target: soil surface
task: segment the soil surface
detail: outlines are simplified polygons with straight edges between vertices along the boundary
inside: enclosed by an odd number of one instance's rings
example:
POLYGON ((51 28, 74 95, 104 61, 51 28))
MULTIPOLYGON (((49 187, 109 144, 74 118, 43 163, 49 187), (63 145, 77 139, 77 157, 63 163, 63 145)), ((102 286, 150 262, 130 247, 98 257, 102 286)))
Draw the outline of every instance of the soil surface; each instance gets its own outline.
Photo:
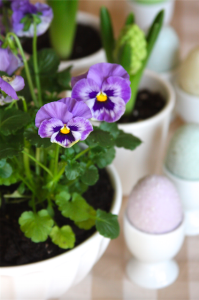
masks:
POLYGON ((117 122, 120 123, 125 123, 136 122, 140 121, 145 120, 155 115, 161 111, 164 107, 166 104, 166 100, 160 93, 156 92, 152 92, 146 89, 143 89, 138 92, 134 109, 131 115, 127 116, 122 116, 122 118, 117 122))
MULTIPOLYGON (((98 31, 92 27, 86 25, 78 24, 77 26, 75 39, 74 41, 72 53, 71 57, 68 59, 77 59, 88 56, 96 52, 102 48, 102 45, 100 35, 98 31)), ((38 51, 44 48, 49 48, 51 47, 49 37, 49 33, 48 31, 42 35, 38 37, 37 44, 37 49, 38 51)), ((26 52, 30 54, 32 54, 32 38, 26 38, 23 43, 23 47, 26 52)))
MULTIPOLYGON (((31 240, 25 237, 19 228, 18 219, 24 210, 31 210, 26 201, 22 203, 2 205, 0 212, 0 266, 11 266, 22 265, 47 259, 70 250, 59 249, 59 247, 52 243, 50 237, 46 242, 38 243, 31 242, 31 240)), ((98 181, 95 185, 90 187, 83 195, 89 204, 96 209, 101 209, 109 212, 111 207, 114 192, 108 175, 105 170, 99 170, 99 174, 100 176, 98 181)), ((94 227, 87 231, 80 229, 69 219, 63 217, 59 211, 55 208, 55 220, 59 226, 67 225, 71 226, 76 236, 76 246, 80 244, 93 234, 96 230, 94 227)))

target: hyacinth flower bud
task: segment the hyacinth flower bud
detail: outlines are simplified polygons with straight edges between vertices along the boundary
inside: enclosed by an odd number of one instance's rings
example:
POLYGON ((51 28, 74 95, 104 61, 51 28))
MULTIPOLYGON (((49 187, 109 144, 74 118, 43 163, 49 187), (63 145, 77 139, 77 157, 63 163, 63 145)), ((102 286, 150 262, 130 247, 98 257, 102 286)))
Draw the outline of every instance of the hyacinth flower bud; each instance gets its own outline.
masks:
POLYGON ((129 74, 132 75, 136 74, 140 69, 142 66, 143 60, 146 58, 147 54, 147 44, 144 33, 136 24, 130 24, 132 25, 127 25, 123 27, 120 34, 116 44, 115 52, 114 54, 119 63, 120 63, 121 57, 121 51, 124 46, 128 45, 130 50, 129 69, 129 74))

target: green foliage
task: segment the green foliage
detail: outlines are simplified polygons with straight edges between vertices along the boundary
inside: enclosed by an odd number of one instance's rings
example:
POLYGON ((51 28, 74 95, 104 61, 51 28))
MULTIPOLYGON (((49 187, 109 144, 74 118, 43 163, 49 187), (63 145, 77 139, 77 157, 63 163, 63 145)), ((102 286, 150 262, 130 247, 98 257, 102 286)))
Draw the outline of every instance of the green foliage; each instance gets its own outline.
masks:
POLYGON ((70 73, 71 67, 68 67, 68 68, 64 70, 61 72, 57 73, 57 81, 59 85, 67 90, 70 90, 71 89, 70 84, 71 78, 70 73))
POLYGON ((114 147, 110 148, 107 148, 97 147, 91 150, 93 162, 99 167, 97 168, 104 168, 108 165, 111 164, 115 156, 115 149, 114 147))
POLYGON ((5 179, 10 177, 13 171, 12 168, 8 162, 7 164, 5 159, 1 160, 0 161, 0 178, 1 178, 5 179))
POLYGON ((98 169, 93 165, 92 165, 88 167, 82 176, 81 179, 82 182, 90 186, 94 185, 98 180, 99 178, 98 169))
POLYGON ((21 129, 14 134, 7 136, 0 135, 0 159, 5 158, 11 158, 19 154, 23 148, 23 132, 21 129))
POLYGON ((49 141, 51 140, 46 138, 41 138, 38 134, 38 129, 31 127, 27 129, 26 129, 24 133, 25 138, 30 142, 30 144, 35 146, 39 148, 41 147, 46 148, 51 146, 53 144, 49 141))
POLYGON ((114 146, 114 140, 112 135, 108 132, 101 130, 97 127, 94 127, 94 131, 92 132, 91 133, 87 139, 86 142, 91 145, 98 145, 102 147, 110 147, 114 146))
POLYGON ((80 222, 85 221, 90 219, 90 218, 95 216, 95 211, 86 201, 82 196, 76 193, 75 192, 72 196, 72 200, 70 202, 67 197, 66 199, 63 194, 59 195, 61 194, 56 195, 55 200, 56 198, 56 204, 58 205, 59 209, 64 217, 70 218, 72 220, 76 222, 80 222))
POLYGON ((25 127, 30 121, 30 116, 26 113, 19 110, 17 110, 13 108, 6 110, 0 109, 0 133, 7 135, 14 134, 15 132, 23 127, 25 127))
POLYGON ((47 240, 48 236, 51 232, 54 222, 45 209, 43 209, 36 213, 29 211, 23 212, 20 218, 19 217, 19 222, 20 228, 24 233, 26 237, 31 238, 32 241, 36 243, 41 242, 43 242, 47 240))
POLYGON ((86 165, 84 163, 80 163, 76 161, 71 161, 70 163, 70 160, 65 168, 65 173, 66 177, 70 180, 72 180, 76 179, 76 178, 84 173, 86 165))
POLYGON ((72 230, 72 229, 69 225, 65 225, 60 228, 58 226, 54 226, 50 234, 50 236, 52 240, 52 242, 60 247, 60 248, 65 249, 73 248, 75 243, 75 235, 72 230))
POLYGON ((116 146, 119 147, 124 147, 126 149, 133 150, 141 144, 141 140, 140 139, 136 137, 131 134, 126 133, 121 130, 120 130, 119 134, 116 139, 116 146))
POLYGON ((119 132, 118 125, 115 123, 113 123, 101 122, 100 126, 100 130, 101 128, 104 132, 105 131, 109 132, 115 139, 118 136, 119 132))
POLYGON ((114 215, 110 213, 108 213, 99 209, 97 210, 96 219, 96 227, 100 234, 108 238, 113 239, 117 238, 119 234, 120 230, 119 228, 119 224, 117 219, 117 215, 114 215))

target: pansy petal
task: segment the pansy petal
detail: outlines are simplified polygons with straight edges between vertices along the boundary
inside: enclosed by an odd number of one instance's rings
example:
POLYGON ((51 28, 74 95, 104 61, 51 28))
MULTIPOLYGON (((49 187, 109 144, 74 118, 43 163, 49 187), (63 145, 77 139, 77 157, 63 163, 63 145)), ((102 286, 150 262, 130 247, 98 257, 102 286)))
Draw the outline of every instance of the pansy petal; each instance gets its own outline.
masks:
POLYGON ((15 91, 19 91, 23 89, 25 85, 25 83, 23 77, 19 76, 15 76, 14 75, 13 80, 9 81, 9 83, 15 91))
POLYGON ((13 72, 15 72, 19 67, 23 66, 23 61, 21 56, 19 55, 17 55, 13 54, 10 50, 9 52, 9 67, 7 69, 7 73, 9 76, 13 74, 13 72))
POLYGON ((5 92, 8 96, 12 97, 12 99, 17 100, 18 100, 18 97, 15 91, 11 85, 8 82, 4 81, 0 76, 0 89, 5 92))
POLYGON ((111 96, 119 98, 122 98, 125 102, 126 103, 130 100, 131 94, 131 90, 129 84, 123 78, 117 77, 110 77, 104 81, 102 85, 102 91, 108 95, 106 96, 111 96))
POLYGON ((38 134, 39 134, 41 138, 50 138, 55 132, 59 132, 60 130, 63 126, 64 125, 63 122, 57 119, 53 118, 52 118, 48 120, 44 120, 41 124, 39 128, 38 134))
POLYGON ((0 71, 7 72, 7 70, 9 66, 9 56, 8 49, 4 49, 0 48, 0 71))
POLYGON ((94 119, 101 121, 105 121, 109 123, 115 122, 115 121, 119 120, 124 113, 125 111, 125 103, 121 98, 113 97, 109 97, 109 99, 105 102, 99 102, 96 100, 92 108, 91 107, 92 114, 94 119))
POLYGON ((84 102, 76 101, 75 99, 67 97, 68 98, 63 98, 59 100, 58 101, 58 102, 62 102, 66 104, 69 111, 70 112, 73 114, 73 117, 82 117, 87 119, 92 118, 92 116, 91 112, 89 108, 84 102))
POLYGON ((108 77, 113 76, 117 76, 123 78, 130 86, 130 81, 128 73, 126 71, 121 65, 108 63, 99 63, 90 67, 90 68, 88 72, 87 79, 91 79, 95 81, 98 85, 101 88, 103 81, 107 79, 108 77))
POLYGON ((71 82, 71 87, 73 88, 76 83, 80 80, 82 79, 86 79, 87 77, 88 72, 85 73, 75 77, 72 77, 71 82))
POLYGON ((58 133, 54 133, 51 138, 51 142, 54 143, 56 143, 63 147, 68 148, 72 146, 80 140, 78 139, 76 139, 71 133, 69 134, 61 134, 59 131, 58 133))
POLYGON ((60 120, 65 124, 73 117, 72 113, 69 112, 66 104, 56 101, 54 102, 53 102, 46 104, 40 108, 36 115, 35 122, 35 126, 38 127, 39 127, 42 122, 43 121, 47 119, 55 118, 60 120))
POLYGON ((77 117, 71 120, 67 123, 68 129, 69 127, 73 135, 77 138, 81 140, 85 140, 93 129, 92 125, 91 124, 87 119, 81 117, 77 117), (79 133, 80 135, 80 137, 79 137, 74 134, 79 133))
POLYGON ((100 92, 100 89, 98 85, 91 79, 82 79, 76 83, 72 91, 72 98, 76 99, 78 101, 86 101, 90 99, 94 99, 99 92, 100 92))

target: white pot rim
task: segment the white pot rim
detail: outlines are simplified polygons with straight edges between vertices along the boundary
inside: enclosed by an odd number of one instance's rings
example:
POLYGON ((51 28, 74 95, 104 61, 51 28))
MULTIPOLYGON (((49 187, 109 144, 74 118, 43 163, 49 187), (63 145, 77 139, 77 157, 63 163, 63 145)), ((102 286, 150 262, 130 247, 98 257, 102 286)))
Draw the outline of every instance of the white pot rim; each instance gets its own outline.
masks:
POLYGON ((178 234, 179 230, 180 232, 184 226, 184 215, 181 223, 173 230, 168 232, 162 233, 153 234, 155 233, 149 233, 142 231, 137 228, 132 224, 130 222, 127 216, 127 212, 125 211, 124 217, 124 221, 128 224, 129 227, 131 227, 131 230, 140 235, 143 237, 146 237, 151 238, 155 240, 155 239, 159 239, 161 237, 169 237, 173 235, 178 234))
POLYGON ((119 123, 119 125, 124 126, 127 128, 129 127, 133 127, 134 129, 144 127, 148 125, 149 124, 158 123, 164 116, 166 114, 174 108, 175 100, 175 93, 170 83, 162 78, 159 74, 153 71, 146 69, 144 73, 146 76, 150 77, 159 82, 159 84, 164 86, 168 95, 167 103, 161 111, 155 115, 145 120, 140 121, 132 123, 119 123))
POLYGON ((188 93, 183 90, 180 86, 178 81, 176 80, 174 84, 175 88, 176 89, 178 94, 182 96, 183 98, 187 97, 185 98, 189 98, 189 101, 197 102, 198 105, 199 101, 199 96, 196 96, 188 93))
MULTIPOLYGON (((67 256, 73 256, 75 251, 76 252, 82 252, 82 248, 89 248, 91 243, 93 242, 93 240, 97 239, 102 236, 97 232, 96 231, 93 235, 76 247, 70 250, 65 253, 60 254, 54 257, 41 261, 23 265, 19 266, 10 266, 0 267, 0 275, 5 275, 5 276, 25 274, 30 273, 41 270, 51 268, 55 265, 59 265, 63 263, 63 258, 67 256)), ((118 174, 114 166, 112 165, 111 165, 107 167, 107 171, 109 175, 114 188, 115 188, 115 192, 113 201, 111 209, 111 213, 116 214, 120 210, 122 199, 122 189, 120 179, 118 174), (119 200, 121 201, 116 201, 119 200)))

